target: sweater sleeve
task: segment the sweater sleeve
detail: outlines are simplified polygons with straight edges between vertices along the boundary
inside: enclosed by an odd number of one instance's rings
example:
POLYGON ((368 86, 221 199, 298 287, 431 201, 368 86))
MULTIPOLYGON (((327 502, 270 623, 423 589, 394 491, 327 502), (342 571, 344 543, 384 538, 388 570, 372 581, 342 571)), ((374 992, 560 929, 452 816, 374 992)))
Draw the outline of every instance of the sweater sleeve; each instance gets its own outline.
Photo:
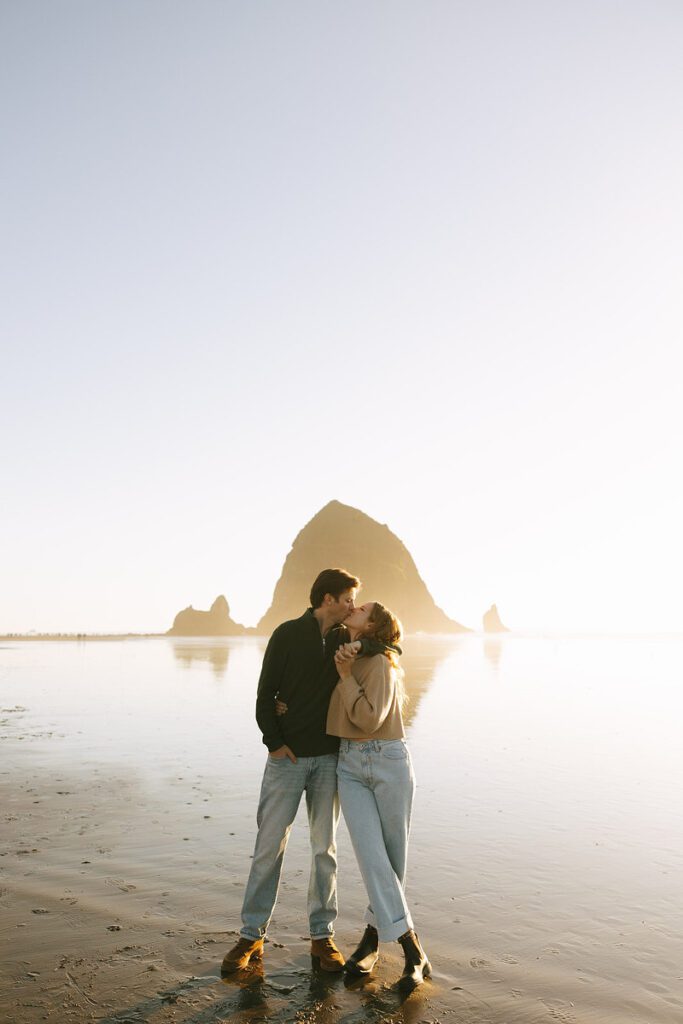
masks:
POLYGON ((352 675, 340 681, 337 686, 347 715, 351 722, 369 736, 378 730, 391 710, 394 696, 394 681, 390 663, 384 655, 375 655, 370 660, 370 668, 362 684, 352 675))
POLYGON ((256 721, 263 735, 263 742, 270 752, 279 748, 284 744, 278 716, 275 711, 275 697, 279 690, 286 659, 286 645, 282 630, 278 627, 272 635, 268 643, 264 657, 258 685, 256 705, 256 721))

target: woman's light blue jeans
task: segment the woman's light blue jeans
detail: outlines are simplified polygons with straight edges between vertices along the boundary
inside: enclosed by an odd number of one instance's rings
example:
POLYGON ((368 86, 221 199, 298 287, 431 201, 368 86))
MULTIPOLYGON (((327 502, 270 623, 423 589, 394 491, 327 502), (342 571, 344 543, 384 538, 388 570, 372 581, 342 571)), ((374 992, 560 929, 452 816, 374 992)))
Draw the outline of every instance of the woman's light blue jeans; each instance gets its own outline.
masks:
POLYGON ((370 740, 358 741, 341 739, 337 771, 340 802, 369 899, 365 921, 376 928, 381 941, 394 941, 414 927, 404 893, 411 811, 415 787, 415 780, 409 751, 405 740, 370 740))
POLYGON ((339 817, 336 770, 337 754, 328 754, 315 757, 299 757, 295 765, 288 757, 276 759, 269 755, 263 777, 257 815, 258 832, 242 909, 242 936, 252 939, 264 938, 275 906, 284 856, 289 836, 303 793, 306 797, 312 858, 308 895, 308 912, 311 938, 324 938, 334 935, 334 922, 337 916, 336 855, 335 833, 339 817))

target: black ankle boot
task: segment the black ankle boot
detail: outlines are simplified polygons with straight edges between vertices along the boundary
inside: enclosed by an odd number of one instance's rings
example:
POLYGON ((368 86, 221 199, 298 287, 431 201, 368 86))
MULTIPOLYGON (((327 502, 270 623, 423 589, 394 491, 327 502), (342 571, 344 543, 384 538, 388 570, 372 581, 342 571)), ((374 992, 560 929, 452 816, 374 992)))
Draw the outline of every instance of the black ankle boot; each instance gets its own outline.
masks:
POLYGON ((411 930, 399 937, 398 941, 403 949, 405 961, 404 971, 398 985, 404 991, 411 991, 423 982, 425 978, 431 976, 431 966, 415 932, 411 930))
POLYGON ((357 948, 351 956, 346 960, 345 967, 348 972, 354 975, 370 975, 378 959, 378 932, 372 925, 368 924, 357 948))

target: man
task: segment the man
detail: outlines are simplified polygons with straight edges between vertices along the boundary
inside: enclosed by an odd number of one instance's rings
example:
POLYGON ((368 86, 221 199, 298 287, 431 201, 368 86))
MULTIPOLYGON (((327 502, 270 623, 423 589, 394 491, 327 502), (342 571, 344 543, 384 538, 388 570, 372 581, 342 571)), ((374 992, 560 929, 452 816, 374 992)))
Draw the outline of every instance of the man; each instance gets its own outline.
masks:
POLYGON ((222 972, 230 973, 248 966, 250 960, 262 958, 264 938, 274 909, 287 839, 305 790, 312 858, 308 895, 311 953, 325 971, 342 971, 345 962, 333 940, 337 912, 335 835, 339 816, 336 771, 339 741, 326 733, 327 706, 339 676, 334 661, 335 650, 349 638, 341 623, 352 613, 359 580, 343 569, 333 568, 322 571, 313 584, 310 595, 311 607, 298 619, 288 621, 275 628, 266 649, 257 691, 256 719, 269 752, 262 784, 257 815, 258 832, 242 909, 242 927, 238 943, 224 956, 222 972), (278 717, 274 706, 276 696, 287 704, 287 715, 278 717))

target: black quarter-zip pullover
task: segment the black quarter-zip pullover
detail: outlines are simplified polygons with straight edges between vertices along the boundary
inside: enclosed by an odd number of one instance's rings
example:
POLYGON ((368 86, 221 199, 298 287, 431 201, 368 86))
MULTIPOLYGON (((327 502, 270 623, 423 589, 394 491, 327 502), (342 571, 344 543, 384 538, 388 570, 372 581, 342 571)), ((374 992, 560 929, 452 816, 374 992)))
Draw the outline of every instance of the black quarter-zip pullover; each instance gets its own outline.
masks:
POLYGON ((283 623, 274 630, 266 649, 257 691, 256 718, 268 750, 273 751, 286 744, 298 758, 338 752, 339 739, 326 734, 326 721, 330 698, 339 677, 333 657, 338 647, 349 639, 347 630, 342 626, 332 627, 323 638, 313 609, 309 608, 301 617, 283 623), (285 716, 276 716, 274 703, 276 694, 289 706, 285 716))

